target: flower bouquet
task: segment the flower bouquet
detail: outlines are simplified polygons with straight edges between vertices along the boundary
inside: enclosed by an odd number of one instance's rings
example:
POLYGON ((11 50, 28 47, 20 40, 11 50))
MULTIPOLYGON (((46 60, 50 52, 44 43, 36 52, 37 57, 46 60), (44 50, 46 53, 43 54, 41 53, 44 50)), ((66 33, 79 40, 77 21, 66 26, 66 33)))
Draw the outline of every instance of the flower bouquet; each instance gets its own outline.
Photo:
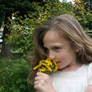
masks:
POLYGON ((40 72, 48 73, 57 71, 58 67, 55 60, 51 58, 47 58, 46 60, 41 60, 39 64, 32 69, 35 70, 36 70, 40 72))

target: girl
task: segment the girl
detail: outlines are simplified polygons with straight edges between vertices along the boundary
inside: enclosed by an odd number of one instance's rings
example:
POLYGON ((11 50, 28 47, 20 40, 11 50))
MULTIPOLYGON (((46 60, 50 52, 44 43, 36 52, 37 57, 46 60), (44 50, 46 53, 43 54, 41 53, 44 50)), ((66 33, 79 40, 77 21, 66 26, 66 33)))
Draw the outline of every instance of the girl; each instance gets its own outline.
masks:
MULTIPOLYGON (((41 59, 49 58, 53 58, 55 59, 58 66, 58 71, 49 75, 44 73, 38 72, 36 74, 34 81, 34 88, 39 92, 92 92, 92 53, 92 39, 87 36, 82 28, 76 19, 72 16, 67 14, 63 14, 63 15, 58 16, 51 20, 46 23, 34 32, 34 36, 33 34, 34 40, 34 51, 33 56, 35 57, 32 57, 33 61, 35 61, 30 63, 34 66, 33 67, 38 64, 41 59)), ((29 79, 33 77, 31 76, 29 76, 29 79)), ((32 71, 30 75, 33 73, 32 71)))

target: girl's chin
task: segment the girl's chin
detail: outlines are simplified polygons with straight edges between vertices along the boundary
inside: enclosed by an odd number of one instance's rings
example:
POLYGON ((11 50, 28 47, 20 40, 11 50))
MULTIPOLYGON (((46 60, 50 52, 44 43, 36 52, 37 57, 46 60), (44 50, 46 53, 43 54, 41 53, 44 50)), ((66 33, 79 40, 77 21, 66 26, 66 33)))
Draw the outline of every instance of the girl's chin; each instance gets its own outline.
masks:
POLYGON ((70 65, 68 65, 64 67, 59 67, 58 65, 58 70, 61 71, 65 71, 69 69, 70 67, 70 65))
POLYGON ((59 72, 60 71, 64 68, 58 68, 59 72))

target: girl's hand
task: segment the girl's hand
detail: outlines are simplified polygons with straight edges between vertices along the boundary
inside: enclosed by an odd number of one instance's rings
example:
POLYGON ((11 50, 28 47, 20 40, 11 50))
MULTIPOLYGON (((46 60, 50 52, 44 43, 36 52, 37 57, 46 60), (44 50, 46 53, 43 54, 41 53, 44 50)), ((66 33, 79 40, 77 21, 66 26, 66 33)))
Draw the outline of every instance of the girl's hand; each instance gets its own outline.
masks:
POLYGON ((51 83, 49 75, 41 72, 37 72, 37 76, 35 78, 34 84, 34 88, 39 92, 56 92, 52 85, 52 83, 51 83))

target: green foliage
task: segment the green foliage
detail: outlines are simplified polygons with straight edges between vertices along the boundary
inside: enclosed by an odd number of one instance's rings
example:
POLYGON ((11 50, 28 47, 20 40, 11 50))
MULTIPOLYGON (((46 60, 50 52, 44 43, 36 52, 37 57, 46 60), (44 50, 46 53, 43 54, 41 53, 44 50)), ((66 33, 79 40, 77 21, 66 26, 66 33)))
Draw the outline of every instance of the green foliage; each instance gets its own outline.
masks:
POLYGON ((88 8, 92 9, 92 0, 83 0, 84 2, 88 2, 88 5, 87 3, 86 8, 90 7, 88 8))
POLYGON ((33 9, 31 6, 32 6, 32 2, 31 4, 30 0, 0 0, 0 11, 3 10, 5 10, 3 12, 7 14, 10 14, 11 16, 11 13, 16 11, 20 11, 22 15, 27 14, 30 10, 30 12, 34 10, 33 9))
POLYGON ((92 12, 90 8, 85 8, 85 7, 88 3, 83 1, 80 3, 76 3, 75 6, 75 16, 83 27, 85 29, 90 29, 91 31, 92 27, 92 22, 91 24, 92 20, 92 12))
POLYGON ((6 25, 6 28, 7 26, 8 30, 11 30, 10 34, 6 34, 6 35, 8 38, 7 37, 6 42, 9 46, 13 52, 21 53, 25 53, 24 52, 26 53, 26 51, 28 51, 32 46, 32 32, 34 29, 33 25, 34 26, 33 24, 32 26, 32 22, 33 20, 28 19, 30 18, 24 18, 26 19, 22 20, 22 16, 18 17, 16 15, 15 19, 12 19, 8 18, 9 22, 11 23, 6 25))
POLYGON ((27 62, 28 61, 26 61, 23 59, 17 59, 13 60, 9 60, 5 61, 6 60, 0 60, 0 92, 34 92, 34 91, 33 87, 29 86, 31 87, 28 86, 27 81, 27 77, 29 73, 29 66, 27 62))
MULTIPOLYGON (((17 52, 20 53, 25 56, 26 54, 29 50, 29 49, 33 47, 32 40, 32 34, 35 28, 37 27, 46 21, 46 20, 51 18, 57 15, 68 13, 66 14, 70 14, 77 18, 78 20, 84 28, 85 30, 89 30, 91 28, 92 23, 91 23, 92 21, 92 13, 90 9, 86 9, 85 6, 86 3, 82 2, 81 3, 75 2, 77 3, 73 4, 70 2, 68 3, 64 2, 60 3, 58 0, 54 0, 54 2, 49 1, 51 2, 44 3, 44 6, 42 6, 40 2, 33 2, 31 3, 32 5, 33 12, 29 13, 23 16, 19 16, 20 14, 20 12, 15 12, 12 14, 15 18, 16 19, 11 19, 11 17, 8 18, 8 23, 6 25, 7 28, 10 32, 10 34, 7 34, 7 37, 6 42, 13 52, 17 52), (91 24, 91 25, 90 26, 87 24, 91 24)), ((46 2, 45 0, 42 2, 46 2)))

